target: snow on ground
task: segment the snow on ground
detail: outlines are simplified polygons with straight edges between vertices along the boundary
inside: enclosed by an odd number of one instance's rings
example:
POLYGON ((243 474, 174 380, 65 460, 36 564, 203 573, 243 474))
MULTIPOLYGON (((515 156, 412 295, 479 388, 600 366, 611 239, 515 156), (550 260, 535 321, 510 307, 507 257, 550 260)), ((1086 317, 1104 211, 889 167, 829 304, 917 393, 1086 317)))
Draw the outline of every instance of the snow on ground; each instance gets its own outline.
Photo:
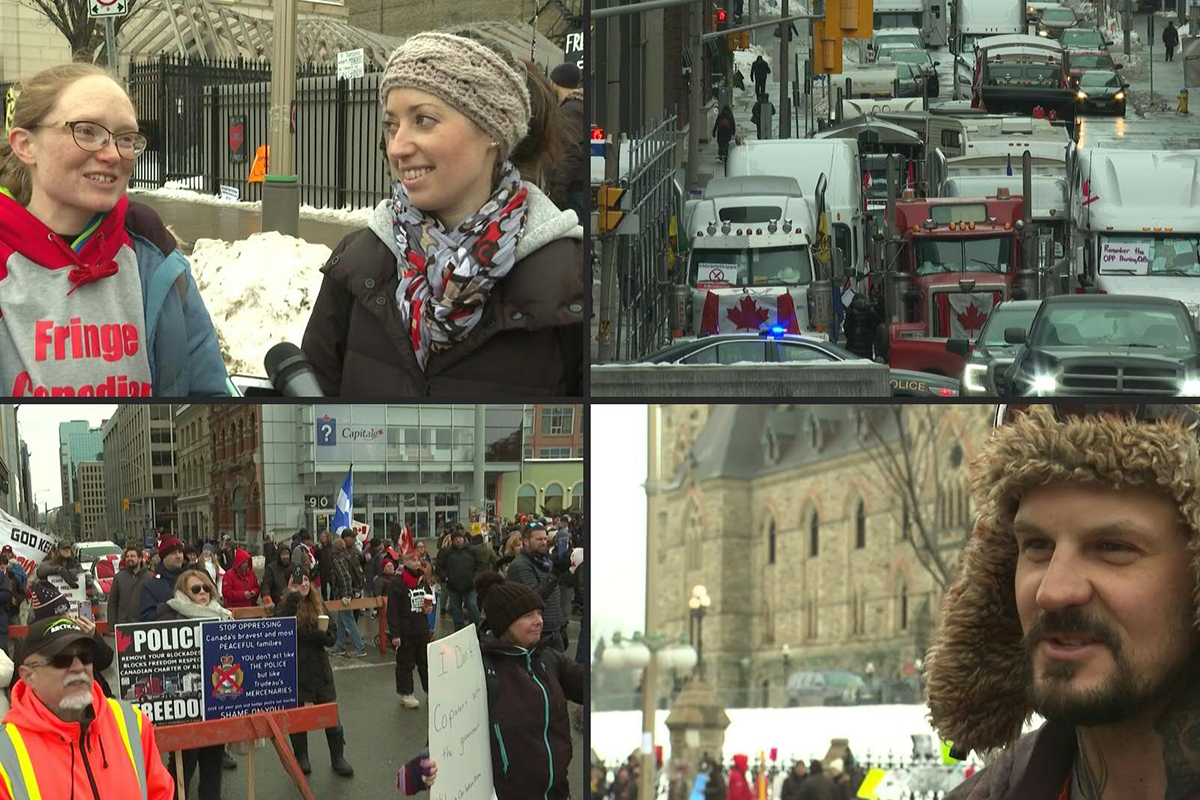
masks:
MULTIPOLYGON (((851 751, 861 760, 905 759, 913 753, 913 734, 928 734, 936 749, 938 738, 926 719, 928 708, 923 705, 865 705, 846 707, 823 707, 726 709, 731 722, 725 733, 723 760, 728 763, 736 753, 756 754, 777 747, 781 763, 824 757, 833 738, 848 738, 851 751)), ((623 761, 641 743, 641 713, 636 711, 591 713, 591 746, 601 760, 608 763, 623 761)), ((655 743, 664 747, 664 759, 670 758, 670 736, 665 723, 670 711, 659 711, 656 715, 655 743)), ((1042 720, 1036 718, 1027 731, 1040 726, 1042 720)), ((968 762, 982 763, 973 752, 968 762)))
MULTIPOLYGON (((151 190, 132 188, 128 192, 133 195, 144 195, 172 200, 236 208, 248 211, 259 212, 261 208, 261 201, 247 201, 229 200, 200 191, 194 191, 187 188, 190 184, 199 189, 199 184, 192 183, 203 179, 192 178, 181 181, 171 181, 163 188, 151 190)), ((319 208, 307 205, 301 205, 300 218, 359 227, 367 227, 374 208, 354 209, 341 209, 319 208)))
POLYGON ((199 289, 218 333, 228 372, 256 375, 265 375, 263 360, 268 349, 282 340, 299 344, 322 280, 319 270, 332 253, 330 248, 273 232, 252 234, 247 240, 232 242, 203 238, 196 241, 191 261, 199 289))

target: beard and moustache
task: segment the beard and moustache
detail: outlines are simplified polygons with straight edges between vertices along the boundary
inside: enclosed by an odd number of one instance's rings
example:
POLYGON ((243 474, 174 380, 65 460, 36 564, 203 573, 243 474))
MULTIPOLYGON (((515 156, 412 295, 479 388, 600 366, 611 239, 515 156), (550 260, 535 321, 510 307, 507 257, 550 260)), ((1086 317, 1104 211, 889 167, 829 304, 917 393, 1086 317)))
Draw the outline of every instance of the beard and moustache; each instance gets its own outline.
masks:
MULTIPOLYGON (((80 710, 92 705, 92 695, 90 691, 66 694, 59 702, 60 708, 70 710, 80 710)), ((89 686, 93 681, 84 674, 72 674, 63 679, 63 689, 79 684, 89 686)))
MULTIPOLYGON (((1139 712, 1178 692, 1185 677, 1192 672, 1198 650, 1194 645, 1188 657, 1173 665, 1159 663, 1135 666, 1121 636, 1102 621, 1089 618, 1080 610, 1072 609, 1062 613, 1045 612, 1023 636, 1025 683, 1029 688, 1028 699, 1033 709, 1047 719, 1079 726, 1109 725, 1124 722, 1139 712), (1084 689, 1072 687, 1071 682, 1078 671, 1087 667, 1071 662, 1046 659, 1039 675, 1035 674, 1033 663, 1037 646, 1045 636, 1089 636, 1109 650, 1114 666, 1101 683, 1084 689)), ((1195 643, 1197 636, 1188 616, 1172 625, 1171 640, 1190 639, 1195 643)))

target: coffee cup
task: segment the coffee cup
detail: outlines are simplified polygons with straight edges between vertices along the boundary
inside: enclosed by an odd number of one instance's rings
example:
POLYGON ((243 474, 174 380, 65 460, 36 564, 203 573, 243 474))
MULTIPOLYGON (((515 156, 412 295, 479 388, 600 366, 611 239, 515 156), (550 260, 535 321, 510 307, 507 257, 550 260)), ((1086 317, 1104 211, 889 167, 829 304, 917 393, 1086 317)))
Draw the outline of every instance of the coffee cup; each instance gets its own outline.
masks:
POLYGON ((327 631, 329 624, 330 619, 328 615, 320 614, 317 619, 318 629, 322 632, 327 631))

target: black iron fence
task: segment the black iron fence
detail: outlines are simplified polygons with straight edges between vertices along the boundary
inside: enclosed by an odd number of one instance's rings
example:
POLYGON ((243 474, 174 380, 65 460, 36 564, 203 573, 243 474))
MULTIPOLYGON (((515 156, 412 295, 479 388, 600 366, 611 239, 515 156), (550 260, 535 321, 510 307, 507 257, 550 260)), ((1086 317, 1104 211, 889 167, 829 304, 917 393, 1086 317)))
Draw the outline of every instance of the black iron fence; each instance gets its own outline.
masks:
POLYGON ((250 180, 259 149, 266 148, 270 126, 283 126, 293 134, 302 203, 321 208, 352 208, 373 206, 387 194, 390 182, 387 166, 378 146, 381 127, 377 73, 359 79, 339 80, 332 64, 304 64, 298 69, 295 102, 291 109, 270 108, 271 67, 268 63, 241 60, 201 62, 164 55, 156 60, 132 64, 129 84, 141 128, 150 140, 147 151, 138 159, 131 184, 139 188, 184 188, 215 195, 235 191, 239 200, 261 200, 263 182, 250 180))

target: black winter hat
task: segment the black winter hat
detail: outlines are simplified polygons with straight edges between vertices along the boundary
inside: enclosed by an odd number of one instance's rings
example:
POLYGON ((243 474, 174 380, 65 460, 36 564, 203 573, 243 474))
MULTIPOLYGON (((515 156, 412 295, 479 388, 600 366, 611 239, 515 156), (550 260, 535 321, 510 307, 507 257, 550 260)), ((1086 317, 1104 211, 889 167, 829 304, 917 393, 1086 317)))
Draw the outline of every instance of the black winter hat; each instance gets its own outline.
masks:
POLYGON ((575 63, 569 62, 564 62, 555 67, 551 72, 549 76, 552 82, 557 85, 567 89, 574 89, 579 88, 581 76, 579 68, 575 63))
POLYGON ((482 602, 489 627, 495 635, 500 636, 518 619, 534 610, 545 611, 545 603, 537 593, 522 584, 507 580, 497 572, 484 572, 476 576, 474 583, 476 591, 482 602))

